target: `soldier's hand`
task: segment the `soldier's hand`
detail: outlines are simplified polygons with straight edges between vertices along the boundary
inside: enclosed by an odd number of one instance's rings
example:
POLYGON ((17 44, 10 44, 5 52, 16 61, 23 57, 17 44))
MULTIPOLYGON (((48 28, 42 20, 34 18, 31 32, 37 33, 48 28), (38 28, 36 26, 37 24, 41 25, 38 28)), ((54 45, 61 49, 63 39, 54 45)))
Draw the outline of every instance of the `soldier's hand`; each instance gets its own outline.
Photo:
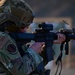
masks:
POLYGON ((38 53, 41 53, 42 51, 42 46, 46 43, 42 42, 35 42, 37 43, 33 43, 30 47, 31 48, 38 53))
POLYGON ((66 38, 64 34, 58 33, 57 36, 58 34, 58 39, 54 41, 54 44, 59 44, 65 41, 66 38))

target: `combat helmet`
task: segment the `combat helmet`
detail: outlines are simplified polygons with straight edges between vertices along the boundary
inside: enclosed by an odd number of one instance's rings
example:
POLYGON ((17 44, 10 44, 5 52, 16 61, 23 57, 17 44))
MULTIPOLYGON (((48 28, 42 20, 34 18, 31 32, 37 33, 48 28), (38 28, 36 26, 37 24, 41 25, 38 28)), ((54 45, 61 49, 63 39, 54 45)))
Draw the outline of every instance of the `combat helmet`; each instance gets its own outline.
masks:
MULTIPOLYGON (((3 25, 3 23, 9 22, 7 21, 12 22, 16 24, 15 26, 19 28, 21 27, 25 27, 30 25, 33 21, 34 15, 33 11, 30 7, 25 1, 21 0, 5 0, 7 1, 3 4, 5 5, 0 6, 0 28, 4 26, 6 27, 4 28, 6 28, 10 30, 11 30, 12 27, 15 27, 13 26, 12 25, 6 26, 6 24, 3 25), (8 27, 9 28, 7 28, 7 27, 8 27)), ((15 29, 16 29, 17 28, 15 28, 15 29)))

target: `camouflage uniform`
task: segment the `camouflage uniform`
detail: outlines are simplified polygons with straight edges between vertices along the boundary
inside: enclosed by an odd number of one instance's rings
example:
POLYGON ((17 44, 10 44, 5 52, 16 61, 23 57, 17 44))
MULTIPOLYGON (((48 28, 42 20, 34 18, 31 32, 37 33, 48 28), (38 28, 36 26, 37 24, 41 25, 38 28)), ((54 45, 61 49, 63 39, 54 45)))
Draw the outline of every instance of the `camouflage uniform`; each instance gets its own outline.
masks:
POLYGON ((25 45, 22 45, 21 47, 22 49, 25 53, 22 58, 21 54, 22 53, 20 53, 16 42, 7 32, 16 32, 18 30, 16 29, 22 27, 27 26, 32 22, 33 16, 32 11, 28 5, 22 0, 7 0, 4 5, 0 7, 0 66, 1 70, 3 70, 6 74, 11 75, 27 75, 33 71, 35 70, 35 69, 42 61, 43 60, 42 57, 30 48, 27 48, 27 50, 24 49, 26 49, 25 45), (15 25, 14 26, 8 25, 8 23, 6 24, 7 21, 10 21, 15 23, 15 25), (13 31, 12 28, 12 27, 14 27, 13 31), (24 8, 25 6, 25 9, 22 8, 24 8), (8 31, 6 32, 4 31, 8 31), (22 7, 21 6, 22 4, 22 7), (21 9, 23 10, 20 10, 21 9))
MULTIPOLYGON (((18 75, 19 75, 21 70, 19 68, 23 62, 19 52, 16 45, 15 41, 7 34, 3 32, 0 32, 0 40, 1 38, 0 43, 0 60, 8 70, 12 72, 13 75, 15 72, 15 74, 16 75, 16 74, 17 73, 18 73, 19 70, 19 74, 17 74, 18 75)), ((22 64, 24 65, 22 67, 25 65, 27 64, 22 64)))

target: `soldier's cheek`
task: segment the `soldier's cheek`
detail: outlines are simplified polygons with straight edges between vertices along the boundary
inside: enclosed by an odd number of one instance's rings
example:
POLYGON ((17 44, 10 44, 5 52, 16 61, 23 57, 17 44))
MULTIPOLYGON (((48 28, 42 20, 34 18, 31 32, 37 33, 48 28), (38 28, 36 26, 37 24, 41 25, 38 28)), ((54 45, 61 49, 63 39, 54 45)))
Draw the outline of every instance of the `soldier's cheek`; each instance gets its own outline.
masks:
POLYGON ((2 6, 5 2, 7 0, 0 0, 0 6, 2 6))

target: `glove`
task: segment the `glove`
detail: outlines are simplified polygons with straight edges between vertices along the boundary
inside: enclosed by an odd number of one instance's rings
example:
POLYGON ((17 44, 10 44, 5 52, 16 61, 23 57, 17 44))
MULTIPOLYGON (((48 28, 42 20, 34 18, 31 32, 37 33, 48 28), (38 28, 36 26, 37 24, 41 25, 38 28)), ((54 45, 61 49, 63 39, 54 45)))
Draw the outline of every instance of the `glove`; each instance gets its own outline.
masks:
POLYGON ((53 68, 54 62, 53 60, 49 62, 45 65, 44 69, 45 67, 45 70, 51 70, 53 68))

